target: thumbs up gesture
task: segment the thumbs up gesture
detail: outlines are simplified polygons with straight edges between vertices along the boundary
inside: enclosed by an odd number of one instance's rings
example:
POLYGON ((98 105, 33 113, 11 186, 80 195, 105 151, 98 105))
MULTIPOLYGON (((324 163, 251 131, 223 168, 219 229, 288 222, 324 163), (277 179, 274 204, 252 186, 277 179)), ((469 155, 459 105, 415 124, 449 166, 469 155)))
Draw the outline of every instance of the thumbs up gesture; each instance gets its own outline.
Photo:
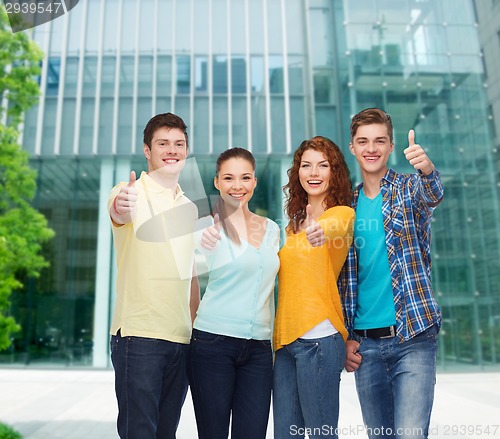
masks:
POLYGON ((324 232, 319 223, 314 220, 312 215, 313 211, 312 207, 309 203, 306 207, 306 218, 304 222, 305 230, 307 239, 311 246, 316 247, 323 245, 326 241, 326 236, 325 238, 324 232))
POLYGON ((431 174, 434 169, 434 165, 430 160, 423 149, 419 144, 415 144, 415 135, 414 130, 410 130, 408 134, 409 147, 404 150, 405 157, 414 168, 421 171, 425 175, 431 174))
POLYGON ((120 190, 113 203, 111 214, 115 222, 122 224, 130 222, 132 214, 135 210, 138 197, 138 192, 135 186, 136 179, 136 175, 135 171, 131 171, 129 181, 127 185, 121 187, 120 190))
POLYGON ((208 250, 213 250, 221 239, 220 231, 221 227, 220 219, 218 214, 215 214, 214 219, 214 225, 204 229, 201 240, 201 246, 208 250))

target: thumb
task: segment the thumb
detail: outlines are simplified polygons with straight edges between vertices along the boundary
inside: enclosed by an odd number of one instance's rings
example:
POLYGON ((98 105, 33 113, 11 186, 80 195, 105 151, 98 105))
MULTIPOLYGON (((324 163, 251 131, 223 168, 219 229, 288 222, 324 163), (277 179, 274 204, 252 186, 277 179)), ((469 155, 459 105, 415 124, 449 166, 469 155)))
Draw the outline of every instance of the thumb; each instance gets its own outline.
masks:
POLYGON ((221 227, 220 218, 218 213, 217 212, 214 216, 214 226, 218 233, 220 231, 221 227))
POLYGON ((309 203, 306 207, 306 220, 305 218, 306 223, 306 227, 308 227, 312 224, 313 220, 312 213, 313 215, 313 210, 311 205, 309 203))
POLYGON ((410 129, 408 133, 408 138, 409 146, 411 146, 415 145, 415 133, 413 129, 410 129))
POLYGON ((131 171, 130 176, 129 182, 128 186, 131 187, 136 181, 136 175, 135 171, 131 171))

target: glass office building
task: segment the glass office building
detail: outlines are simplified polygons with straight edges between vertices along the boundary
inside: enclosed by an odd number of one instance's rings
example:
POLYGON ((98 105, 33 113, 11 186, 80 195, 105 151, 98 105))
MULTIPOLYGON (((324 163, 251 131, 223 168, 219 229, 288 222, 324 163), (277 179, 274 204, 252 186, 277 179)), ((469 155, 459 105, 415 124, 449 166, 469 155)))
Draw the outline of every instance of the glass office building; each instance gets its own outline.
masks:
POLYGON ((39 279, 27 283, 23 291, 13 295, 12 312, 24 329, 16 336, 11 349, 0 354, 1 363, 108 366, 108 331, 114 298, 115 263, 106 200, 113 184, 127 179, 131 169, 139 172, 147 166, 142 153, 142 131, 148 119, 155 113, 173 111, 185 119, 189 129, 191 153, 196 159, 207 194, 211 194, 216 155, 230 146, 250 148, 257 158, 259 184, 253 204, 258 211, 282 223, 282 190, 292 153, 302 140, 318 134, 333 138, 345 152, 355 184, 361 179, 357 166, 348 149, 350 117, 365 107, 380 106, 393 116, 396 148, 389 164, 399 171, 412 172, 402 152, 407 145, 407 131, 412 128, 443 176, 446 194, 433 223, 433 283, 444 314, 438 363, 444 371, 467 365, 479 370, 500 365, 500 212, 486 84, 473 0, 85 0, 63 17, 33 29, 33 37, 45 52, 40 80, 42 95, 39 105, 27 113, 22 142, 39 174, 36 207, 45 214, 57 236, 43 249, 51 264, 39 279))

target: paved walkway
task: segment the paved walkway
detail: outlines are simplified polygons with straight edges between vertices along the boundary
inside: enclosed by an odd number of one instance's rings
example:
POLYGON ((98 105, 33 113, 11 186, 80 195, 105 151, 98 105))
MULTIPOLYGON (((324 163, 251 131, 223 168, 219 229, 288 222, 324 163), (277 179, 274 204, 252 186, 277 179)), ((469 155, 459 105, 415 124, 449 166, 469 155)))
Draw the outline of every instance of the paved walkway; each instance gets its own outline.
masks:
MULTIPOLYGON (((24 435, 24 439, 117 439, 115 427, 116 407, 113 385, 113 372, 109 370, 63 370, 19 369, 0 369, 0 420, 11 425, 24 435)), ((430 437, 434 439, 479 439, 500 438, 500 373, 450 374, 438 374, 434 408, 432 417, 430 437)), ((341 395, 340 438, 367 438, 363 427, 352 374, 343 373, 341 395)), ((189 396, 182 413, 177 439, 196 439, 196 430, 191 400, 189 396)), ((272 420, 267 437, 272 438, 272 420)))

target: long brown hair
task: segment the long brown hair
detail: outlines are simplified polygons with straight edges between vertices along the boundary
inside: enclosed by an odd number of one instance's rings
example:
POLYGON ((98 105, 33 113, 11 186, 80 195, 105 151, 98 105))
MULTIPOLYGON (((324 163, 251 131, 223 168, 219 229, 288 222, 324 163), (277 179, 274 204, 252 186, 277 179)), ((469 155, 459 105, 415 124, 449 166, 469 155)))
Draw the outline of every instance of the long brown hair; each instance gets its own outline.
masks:
MULTIPOLYGON (((240 245, 241 241, 240 238, 235 228, 230 221, 224 221, 233 212, 229 212, 222 198, 219 196, 212 211, 212 216, 219 215, 219 218, 224 231, 231 241, 240 245)), ((244 159, 250 163, 255 172, 256 166, 255 159, 251 152, 245 149, 237 147, 235 147, 224 151, 218 156, 216 164, 216 177, 218 177, 222 164, 228 160, 236 158, 244 159)))
POLYGON ((282 188, 286 196, 285 207, 285 211, 289 219, 287 227, 287 231, 298 232, 301 223, 306 217, 306 207, 308 203, 308 197, 307 193, 302 186, 299 179, 299 172, 301 160, 303 155, 306 150, 311 149, 321 152, 325 157, 330 165, 331 175, 328 187, 328 193, 323 203, 325 210, 332 207, 341 205, 346 206, 351 206, 352 196, 352 190, 350 178, 350 173, 341 150, 335 143, 326 137, 316 136, 311 139, 303 141, 299 147, 294 153, 292 166, 287 172, 289 179, 288 183, 282 188))

